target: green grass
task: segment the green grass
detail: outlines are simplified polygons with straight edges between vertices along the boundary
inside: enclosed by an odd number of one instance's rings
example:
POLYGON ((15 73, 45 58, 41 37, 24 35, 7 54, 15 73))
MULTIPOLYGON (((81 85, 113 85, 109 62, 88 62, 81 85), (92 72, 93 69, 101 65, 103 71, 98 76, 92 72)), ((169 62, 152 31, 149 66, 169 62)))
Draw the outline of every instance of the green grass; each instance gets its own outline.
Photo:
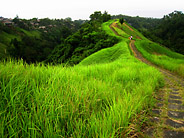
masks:
POLYGON ((182 55, 178 53, 172 51, 167 48, 160 46, 160 45, 150 41, 146 40, 139 40, 141 41, 136 41, 135 44, 137 48, 142 54, 144 57, 152 62, 157 65, 176 73, 181 76, 184 77, 184 55, 182 55))
POLYGON ((41 35, 39 31, 29 31, 22 29, 19 30, 27 35, 27 36, 31 37, 35 37, 40 38, 40 34, 41 35))
POLYGON ((102 29, 105 30, 105 31, 108 35, 117 37, 117 38, 121 39, 121 37, 116 36, 114 33, 109 27, 114 21, 115 20, 111 20, 102 24, 102 29))
POLYGON ((117 21, 116 23, 118 24, 119 28, 115 28, 116 32, 122 36, 125 37, 127 35, 125 34, 132 35, 134 40, 136 40, 135 43, 135 44, 137 48, 142 54, 144 57, 153 63, 161 67, 176 73, 181 76, 184 77, 184 55, 174 52, 165 47, 159 45, 159 44, 152 42, 146 38, 134 28, 132 27, 128 24, 127 23, 122 25, 117 21), (133 30, 132 32, 126 25, 130 26, 133 30), (122 29, 119 29, 120 28, 122 29))
POLYGON ((84 65, 99 64, 108 63, 113 62, 113 61, 122 59, 127 58, 131 58, 130 55, 127 43, 123 41, 119 43, 112 47, 103 49, 97 52, 86 58, 81 62, 80 63, 79 65, 84 65))
POLYGON ((142 39, 146 39, 141 33, 127 23, 125 21, 123 25, 120 24, 118 20, 117 22, 116 22, 119 27, 120 28, 128 35, 130 36, 128 37, 133 36, 133 39, 141 38, 142 39), (129 29, 132 28, 133 30, 133 31, 129 29), (128 26, 131 28, 126 27, 128 26))
POLYGON ((7 32, 1 32, 0 34, 1 42, 6 45, 9 45, 12 39, 17 38, 17 40, 21 41, 19 40, 21 39, 20 36, 6 33, 7 32))
MULTIPOLYGON (((162 86, 163 78, 159 71, 135 59, 130 53, 127 42, 120 38, 120 42, 111 48, 104 49, 94 54, 82 61, 79 65, 72 67, 63 67, 62 65, 54 66, 48 65, 46 66, 41 64, 37 65, 32 64, 30 65, 23 63, 23 61, 15 62, 16 61, 0 62, 0 69, 0 137, 72 137, 76 138, 81 137, 98 137, 102 138, 115 137, 126 137, 132 131, 130 125, 140 112, 147 109, 154 104, 154 97, 153 99, 154 90, 162 86)), ((112 21, 106 23, 102 26, 107 32, 111 32, 109 26, 112 21)))
MULTIPOLYGON (((6 57, 8 54, 6 48, 7 50, 7 46, 9 46, 11 42, 11 40, 15 38, 19 41, 21 41, 21 36, 19 35, 13 34, 9 34, 5 32, 1 32, 0 35, 0 59, 6 57)), ((22 32, 28 36, 31 37, 35 37, 40 38, 40 32, 36 31, 27 31, 23 29, 19 28, 17 28, 17 31, 22 32)))
POLYGON ((78 66, 70 68, 66 68, 61 66, 46 66, 23 65, 23 63, 1 63, 0 68, 1 68, 0 72, 1 92, 0 96, 1 106, 0 110, 1 130, 0 128, 1 137, 9 137, 13 136, 18 137, 56 137, 60 136, 65 137, 73 136, 74 137, 109 137, 115 135, 119 135, 124 131, 128 129, 129 124, 133 118, 135 118, 137 113, 154 103, 152 95, 155 88, 159 86, 161 79, 160 73, 156 70, 150 67, 135 61, 123 63, 119 62, 113 62, 110 64, 87 66, 78 66))
POLYGON ((7 49, 6 45, 5 45, 1 43, 0 44, 0 58, 2 58, 6 56, 7 54, 7 52, 6 47, 7 49))
POLYGON ((5 32, 1 32, 0 35, 0 59, 1 59, 7 56, 8 54, 7 47, 10 43, 12 39, 17 38, 19 41, 20 39, 20 37, 15 35, 9 34, 5 32))
POLYGON ((116 32, 121 36, 125 38, 129 38, 131 36, 129 35, 119 28, 115 27, 113 27, 116 32))

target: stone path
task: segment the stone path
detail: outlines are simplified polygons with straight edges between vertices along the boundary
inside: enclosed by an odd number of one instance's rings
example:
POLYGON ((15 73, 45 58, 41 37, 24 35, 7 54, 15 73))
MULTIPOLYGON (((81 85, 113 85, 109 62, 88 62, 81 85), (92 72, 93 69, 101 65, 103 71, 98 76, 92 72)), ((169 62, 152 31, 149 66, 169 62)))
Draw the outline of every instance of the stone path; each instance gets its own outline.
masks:
POLYGON ((157 93, 157 104, 150 115, 150 122, 148 122, 148 125, 144 135, 145 137, 162 138, 184 138, 184 107, 183 103, 184 103, 182 96, 184 89, 182 85, 183 85, 183 81, 182 80, 178 81, 174 76, 171 77, 166 74, 164 74, 166 83, 164 88, 160 89, 157 93))
POLYGON ((161 71, 163 73, 165 81, 165 86, 157 92, 156 97, 157 104, 150 115, 147 117, 149 117, 146 128, 144 128, 143 133, 140 137, 163 138, 184 138, 184 87, 184 80, 178 76, 177 76, 166 70, 156 66, 145 59, 142 56, 137 50, 134 44, 134 41, 131 41, 130 46, 130 47, 134 54, 136 58, 137 58, 141 61, 147 64, 155 67, 161 71))

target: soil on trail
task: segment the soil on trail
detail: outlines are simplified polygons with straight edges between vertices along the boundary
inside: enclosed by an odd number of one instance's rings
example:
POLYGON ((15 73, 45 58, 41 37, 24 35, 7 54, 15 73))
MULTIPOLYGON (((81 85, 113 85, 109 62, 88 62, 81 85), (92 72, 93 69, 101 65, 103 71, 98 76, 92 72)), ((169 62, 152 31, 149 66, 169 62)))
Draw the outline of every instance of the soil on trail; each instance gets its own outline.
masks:
POLYGON ((110 28, 114 33, 115 34, 118 36, 120 36, 115 30, 113 27, 115 27, 119 28, 117 24, 114 22, 110 25, 110 28))
POLYGON ((149 114, 149 119, 146 123, 147 128, 146 126, 140 136, 141 137, 162 138, 184 138, 184 101, 183 97, 184 87, 184 80, 181 78, 172 73, 153 64, 144 58, 141 54, 136 48, 134 44, 135 40, 132 40, 129 45, 135 57, 141 61, 145 63, 158 69, 164 76, 165 82, 165 86, 157 92, 157 94, 155 98, 157 99, 157 104, 150 115, 149 114))
POLYGON ((134 31, 132 28, 125 23, 122 24, 124 25, 128 28, 130 29, 128 30, 134 31))

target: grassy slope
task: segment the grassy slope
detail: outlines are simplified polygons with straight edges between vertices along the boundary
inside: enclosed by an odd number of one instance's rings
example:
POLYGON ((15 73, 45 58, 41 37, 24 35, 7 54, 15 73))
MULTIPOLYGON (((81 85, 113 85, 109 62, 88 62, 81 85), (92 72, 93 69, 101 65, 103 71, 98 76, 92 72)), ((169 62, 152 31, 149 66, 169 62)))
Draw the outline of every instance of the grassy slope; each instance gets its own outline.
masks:
MULTIPOLYGON (((3 56, 4 57, 8 56, 7 50, 6 49, 8 48, 6 47, 10 44, 11 40, 15 38, 19 41, 21 40, 21 37, 19 35, 13 34, 9 34, 5 32, 1 32, 0 35, 1 42, 0 45, 0 60, 3 56), (6 52, 5 54, 5 50, 6 52)), ((23 29, 18 28, 17 30, 20 32, 22 32, 27 35, 27 36, 40 38, 40 32, 36 31, 27 31, 23 29)))
MULTIPOLYGON (((137 114, 146 109, 153 104, 154 100, 152 95, 154 90, 159 87, 162 80, 162 77, 157 70, 149 66, 138 61, 138 60, 131 56, 127 42, 130 40, 119 37, 120 42, 111 48, 104 49, 92 55, 83 61, 78 65, 74 67, 53 66, 33 65, 27 65, 20 61, 19 63, 12 62, 0 63, 0 118, 1 122, 0 127, 0 133, 1 137, 9 137, 13 136, 18 137, 98 137, 104 138, 109 137, 119 137, 124 135, 131 131, 131 127, 128 127, 137 116, 137 114)), ((112 22, 103 23, 103 29, 107 31, 108 34, 114 35, 109 26, 112 22)))
POLYGON ((6 57, 8 54, 6 48, 7 50, 7 45, 9 45, 12 39, 17 38, 17 40, 20 40, 20 37, 15 35, 9 34, 5 32, 1 32, 0 35, 0 40, 1 38, 0 42, 1 40, 0 45, 0 60, 2 57, 6 57))
POLYGON ((126 58, 130 58, 129 51, 126 47, 127 47, 127 43, 123 41, 124 42, 121 42, 110 48, 103 49, 95 53, 87 58, 85 58, 82 62, 81 61, 79 65, 87 65, 96 64, 109 63, 119 59, 126 58))
POLYGON ((21 28, 20 27, 20 31, 27 35, 27 36, 31 37, 35 37, 40 38, 40 32, 38 31, 28 31, 21 28))
POLYGON ((6 45, 5 45, 2 43, 0 43, 0 60, 1 58, 1 57, 5 57, 6 55, 6 45))
POLYGON ((139 40, 135 42, 135 44, 137 48, 142 54, 145 58, 149 60, 155 64, 178 74, 183 77, 184 77, 184 55, 182 55, 178 53, 172 51, 167 48, 163 47, 158 44, 155 43, 148 40, 139 40))
POLYGON ((119 27, 120 28, 116 28, 115 29, 121 36, 126 37, 128 36, 126 35, 127 34, 134 36, 132 38, 136 40, 135 44, 137 48, 142 54, 145 58, 157 65, 161 67, 169 70, 176 73, 181 76, 184 77, 184 55, 174 52, 165 47, 162 46, 149 40, 146 38, 134 28, 129 25, 130 24, 125 23, 129 26, 134 30, 132 31, 127 27, 124 25, 126 24, 121 25, 118 21, 117 23, 119 27), (121 29, 124 31, 123 33, 122 32, 121 34, 121 29))

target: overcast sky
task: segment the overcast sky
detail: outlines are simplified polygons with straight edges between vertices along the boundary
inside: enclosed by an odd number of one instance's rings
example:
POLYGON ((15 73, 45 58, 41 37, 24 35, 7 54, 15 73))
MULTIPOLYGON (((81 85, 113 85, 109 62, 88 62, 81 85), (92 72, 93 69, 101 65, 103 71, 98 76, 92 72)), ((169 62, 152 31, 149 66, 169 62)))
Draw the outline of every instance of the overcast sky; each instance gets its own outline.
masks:
POLYGON ((0 16, 6 17, 9 18, 14 18, 17 14, 20 18, 24 18, 28 19, 36 17, 37 18, 44 18, 48 17, 52 19, 56 18, 59 19, 63 18, 70 17, 75 20, 76 19, 89 19, 90 14, 94 13, 94 11, 100 11, 104 12, 106 10, 109 14, 114 15, 122 14, 125 15, 134 16, 147 17, 162 18, 163 16, 168 14, 176 10, 184 12, 184 0, 1 0, 0 5, 0 16))

